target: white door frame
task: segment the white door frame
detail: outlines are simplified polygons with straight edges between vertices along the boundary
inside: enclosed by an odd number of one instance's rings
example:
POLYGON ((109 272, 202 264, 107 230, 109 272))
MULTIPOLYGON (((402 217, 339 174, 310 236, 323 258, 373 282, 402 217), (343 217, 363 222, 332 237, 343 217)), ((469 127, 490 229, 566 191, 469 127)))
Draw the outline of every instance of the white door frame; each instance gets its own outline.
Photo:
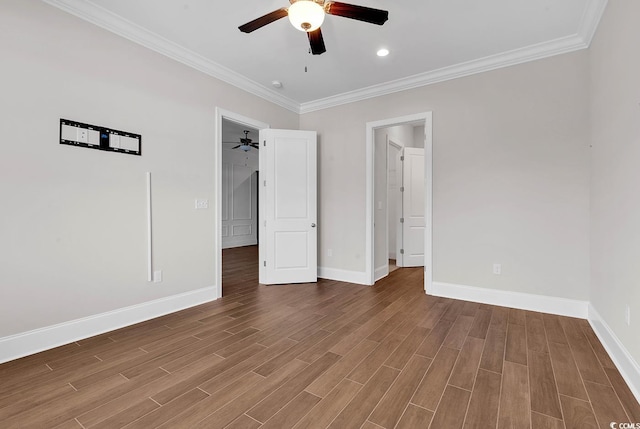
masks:
POLYGON ((270 128, 269 124, 217 107, 215 108, 216 123, 214 159, 214 179, 215 201, 214 230, 214 243, 215 259, 214 263, 215 293, 215 299, 222 298, 222 196, 222 125, 223 119, 247 126, 258 130, 268 128, 270 128))
POLYGON ((425 292, 429 293, 432 289, 433 275, 432 240, 432 170, 433 148, 432 123, 432 111, 412 115, 375 121, 366 123, 366 211, 365 224, 366 232, 365 239, 366 243, 365 252, 365 274, 369 285, 375 284, 374 253, 374 225, 373 221, 375 209, 374 187, 375 171, 374 165, 375 155, 375 129, 386 128, 391 126, 424 122, 425 136, 425 262, 424 287, 425 292))
MULTIPOLYGON (((387 189, 389 184, 389 174, 390 162, 394 162, 394 166, 396 173, 396 182, 398 179, 398 173, 399 161, 395 158, 392 160, 389 155, 391 146, 395 148, 402 154, 404 146, 387 137, 387 169, 386 173, 387 177, 387 189)), ((388 224, 390 211, 389 208, 391 204, 393 204, 397 215, 399 206, 398 195, 393 195, 393 200, 391 200, 388 191, 387 193, 387 203, 386 212, 387 222, 388 224)), ((398 222, 394 222, 395 227, 396 243, 394 254, 396 254, 396 262, 399 256, 398 251, 399 247, 398 242, 399 233, 401 224, 398 222)), ((389 231, 387 231, 386 238, 386 253, 390 254, 389 237, 389 231)), ((399 220, 400 216, 397 216, 395 220, 399 220)))

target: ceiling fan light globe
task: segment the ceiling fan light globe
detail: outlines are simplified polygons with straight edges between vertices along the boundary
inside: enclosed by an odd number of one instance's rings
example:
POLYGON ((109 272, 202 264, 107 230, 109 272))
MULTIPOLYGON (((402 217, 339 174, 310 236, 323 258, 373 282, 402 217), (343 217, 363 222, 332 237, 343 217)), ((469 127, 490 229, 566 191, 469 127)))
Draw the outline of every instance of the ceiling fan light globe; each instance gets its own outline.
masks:
POLYGON ((241 144, 240 149, 246 152, 250 151, 251 149, 252 148, 248 145, 242 145, 241 144))
POLYGON ((321 26, 324 20, 325 14, 323 7, 314 1, 312 0, 298 0, 291 5, 288 9, 288 17, 292 25, 297 29, 301 31, 312 32, 321 26))

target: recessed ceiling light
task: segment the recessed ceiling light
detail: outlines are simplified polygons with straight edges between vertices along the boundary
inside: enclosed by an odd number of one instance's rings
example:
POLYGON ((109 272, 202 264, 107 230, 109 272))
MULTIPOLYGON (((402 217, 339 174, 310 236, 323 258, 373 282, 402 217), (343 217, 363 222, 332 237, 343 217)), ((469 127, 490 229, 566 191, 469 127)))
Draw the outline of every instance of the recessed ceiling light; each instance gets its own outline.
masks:
POLYGON ((380 57, 384 57, 388 55, 390 50, 383 48, 377 51, 377 55, 380 57))
POLYGON ((282 86, 283 86, 281 82, 277 80, 273 80, 272 82, 272 86, 276 88, 282 88, 282 86))

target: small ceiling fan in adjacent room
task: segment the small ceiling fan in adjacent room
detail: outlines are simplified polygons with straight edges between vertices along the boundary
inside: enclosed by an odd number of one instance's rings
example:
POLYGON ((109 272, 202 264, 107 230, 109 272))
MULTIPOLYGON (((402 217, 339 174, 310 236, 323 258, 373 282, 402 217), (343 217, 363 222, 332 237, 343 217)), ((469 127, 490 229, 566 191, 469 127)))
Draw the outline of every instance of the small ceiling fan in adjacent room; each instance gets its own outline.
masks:
POLYGON ((388 11, 327 0, 290 0, 291 5, 287 8, 281 8, 240 26, 240 32, 250 33, 264 26, 287 16, 294 27, 299 30, 307 33, 312 54, 317 55, 326 52, 324 41, 320 27, 324 20, 325 14, 334 15, 379 25, 383 25, 388 19, 388 11))
POLYGON ((224 142, 222 143, 229 144, 237 144, 236 146, 231 149, 239 149, 243 151, 247 152, 251 150, 251 148, 256 148, 254 149, 259 150, 259 145, 256 143, 252 143, 252 139, 248 138, 248 135, 250 131, 246 130, 244 130, 245 137, 244 138, 240 138, 240 142, 224 142))

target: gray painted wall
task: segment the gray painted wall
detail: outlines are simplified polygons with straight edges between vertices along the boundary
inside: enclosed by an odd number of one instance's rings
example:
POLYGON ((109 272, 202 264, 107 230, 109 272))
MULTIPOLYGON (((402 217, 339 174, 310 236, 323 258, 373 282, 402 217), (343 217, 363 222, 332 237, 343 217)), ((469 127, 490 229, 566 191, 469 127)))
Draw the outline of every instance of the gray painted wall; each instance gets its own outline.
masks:
POLYGON ((637 24, 637 18, 640 14, 640 3, 632 0, 609 2, 591 47, 591 130, 592 136, 591 177, 591 304, 627 349, 637 364, 640 360, 640 292, 638 270, 640 255, 640 200, 638 196, 640 179, 640 60, 637 43, 640 38, 640 29, 637 24), (627 325, 625 315, 627 305, 631 312, 631 324, 627 325))
POLYGON ((321 252, 319 266, 363 272, 365 268, 365 139, 366 123, 433 110, 433 244, 435 281, 583 300, 588 300, 589 253, 589 59, 587 50, 542 60, 302 115, 301 129, 316 129, 321 136, 319 156, 322 167, 320 174, 321 225, 320 238, 321 248, 333 248, 333 258, 321 252), (502 276, 492 274, 492 263, 502 263, 502 276))
POLYGON ((0 194, 2 202, 0 262, 2 275, 0 290, 0 338, 214 285, 216 268, 214 243, 215 187, 218 173, 214 164, 216 106, 283 128, 298 128, 298 115, 203 74, 38 1, 3 0, 0 15, 0 50, 2 54, 0 111, 2 138, 0 145, 0 194), (142 157, 59 145, 59 118, 116 128, 142 134, 142 157), (164 271, 162 283, 148 283, 146 265, 146 171, 152 171, 155 269, 164 271), (209 199, 210 209, 196 211, 193 204, 196 198, 209 199))

